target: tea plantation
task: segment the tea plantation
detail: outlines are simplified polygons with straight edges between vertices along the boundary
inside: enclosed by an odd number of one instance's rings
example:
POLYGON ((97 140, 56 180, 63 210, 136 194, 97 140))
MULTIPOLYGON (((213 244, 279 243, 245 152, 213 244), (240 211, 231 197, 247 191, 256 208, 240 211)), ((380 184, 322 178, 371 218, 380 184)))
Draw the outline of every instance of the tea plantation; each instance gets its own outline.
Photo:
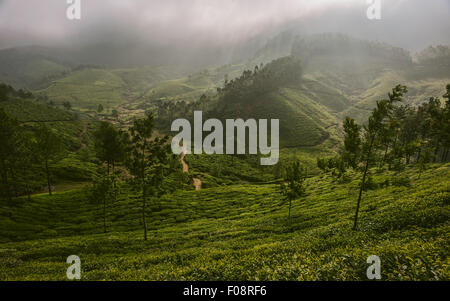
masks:
POLYGON ((307 179, 307 195, 293 203, 291 220, 287 217, 288 207, 283 203, 278 184, 255 185, 241 184, 208 188, 198 191, 180 191, 152 201, 148 209, 149 241, 143 241, 139 200, 132 192, 122 189, 115 203, 108 204, 107 233, 103 233, 102 206, 90 198, 88 189, 82 186, 52 195, 34 195, 30 202, 26 198, 14 200, 14 204, 1 204, 0 209, 0 280, 66 280, 66 257, 77 254, 81 259, 82 280, 367 280, 367 256, 374 255, 380 256, 382 280, 450 280, 449 260, 450 208, 450 164, 434 164, 421 173, 413 166, 400 173, 378 173, 374 169, 372 187, 363 194, 359 231, 351 231, 358 189, 359 178, 353 174, 347 183, 336 183, 330 175, 318 175, 307 179))

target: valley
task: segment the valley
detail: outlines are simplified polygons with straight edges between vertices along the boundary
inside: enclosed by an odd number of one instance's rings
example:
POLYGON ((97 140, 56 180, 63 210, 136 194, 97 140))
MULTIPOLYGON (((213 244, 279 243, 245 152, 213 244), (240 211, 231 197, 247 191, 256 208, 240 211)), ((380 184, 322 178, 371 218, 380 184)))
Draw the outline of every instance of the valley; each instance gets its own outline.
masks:
POLYGON ((376 253, 383 261, 383 280, 449 280, 450 161, 448 139, 448 100, 450 73, 448 47, 427 49, 414 56, 404 49, 377 42, 362 40, 339 34, 318 34, 296 37, 281 49, 269 42, 248 59, 235 60, 227 64, 196 67, 177 65, 127 66, 104 66, 75 62, 55 49, 34 47, 0 50, 0 90, 2 182, 0 206, 0 280, 66 280, 67 256, 74 254, 82 259, 82 280, 230 280, 239 281, 366 280, 367 257, 376 253), (202 112, 204 120, 215 118, 225 126, 225 119, 279 119, 279 161, 271 166, 260 165, 261 151, 250 153, 247 146, 244 153, 210 154, 184 151, 179 155, 166 150, 177 133, 169 131, 173 121, 181 118, 194 125, 194 112, 202 112), (300 185, 304 191, 288 202, 282 184, 300 185), (399 105, 390 106, 398 84, 408 88, 399 105), (306 172, 295 181, 286 174, 299 161, 306 172), (352 229, 358 195, 362 196, 358 229, 352 229), (371 123, 385 110, 383 118, 374 127, 382 133, 371 134, 371 123), (367 153, 369 137, 379 148, 367 153), (359 132, 353 136, 349 117, 359 132), (54 150, 44 142, 56 140, 54 150), (351 143, 358 144, 357 150, 351 149, 351 143))

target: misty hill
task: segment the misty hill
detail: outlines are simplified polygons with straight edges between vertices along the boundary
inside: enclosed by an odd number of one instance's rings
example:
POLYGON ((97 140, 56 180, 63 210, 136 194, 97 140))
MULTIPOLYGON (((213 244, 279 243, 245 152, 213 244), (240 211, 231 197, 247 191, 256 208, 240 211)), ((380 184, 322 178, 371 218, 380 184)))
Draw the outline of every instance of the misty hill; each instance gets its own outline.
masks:
MULTIPOLYGON (((288 56, 273 61, 264 66, 257 66, 253 70, 246 70, 240 76, 230 80, 226 79, 222 88, 217 88, 217 93, 202 95, 199 100, 188 103, 184 101, 158 102, 156 111, 161 130, 169 131, 171 122, 176 118, 183 118, 192 119, 194 110, 203 110, 204 118, 235 119, 280 119, 280 144, 285 147, 310 146, 318 145, 331 136, 327 129, 340 123, 330 112, 335 105, 319 101, 324 94, 333 94, 333 91, 319 85, 314 85, 308 80, 303 81, 301 63, 292 57, 288 56)), ((185 95, 193 92, 189 90, 185 95)))
MULTIPOLYGON (((162 104, 168 109, 178 103, 192 103, 198 101, 204 94, 213 99, 217 98, 216 89, 224 86, 224 82, 239 78, 245 70, 251 70, 262 63, 267 64, 280 57, 290 53, 299 60, 302 71, 302 79, 278 91, 267 91, 258 95, 260 102, 250 111, 238 112, 244 116, 258 115, 252 118, 264 116, 269 112, 279 112, 280 118, 300 129, 308 129, 307 145, 323 140, 325 128, 335 123, 336 119, 350 116, 360 121, 365 119, 377 101, 386 95, 394 85, 401 83, 409 86, 408 103, 417 104, 432 95, 441 96, 448 80, 449 46, 429 47, 413 57, 408 51, 382 43, 362 40, 339 34, 298 35, 288 31, 274 36, 264 44, 260 40, 248 42, 250 46, 247 55, 253 53, 253 58, 217 67, 203 68, 199 65, 194 73, 192 67, 172 65, 156 67, 144 66, 119 69, 95 66, 78 65, 83 59, 82 53, 62 55, 58 50, 39 47, 6 50, 0 51, 0 60, 6 68, 1 69, 5 82, 30 87, 40 87, 37 94, 47 97, 59 106, 68 101, 74 108, 94 112, 100 103, 108 114, 114 109, 119 112, 120 119, 128 121, 130 116, 142 114, 147 110, 157 110, 162 104), (298 118, 293 115, 308 115, 298 118)), ((219 109, 232 115, 239 111, 234 103, 226 109, 219 109)), ((289 134, 287 140, 294 140, 294 134, 289 134)), ((187 118, 191 113, 181 110, 187 118)), ((241 99, 243 107, 248 99, 241 99)), ((169 114, 167 120, 178 114, 169 114)), ((290 132, 286 126, 282 133, 290 132)))
POLYGON ((245 71, 242 76, 225 84, 224 88, 219 90, 220 102, 212 115, 221 116, 221 118, 264 119, 280 119, 280 138, 282 146, 308 146, 321 144, 329 135, 325 128, 338 123, 336 119, 327 113, 327 109, 305 95, 298 89, 302 81, 302 71, 301 62, 291 57, 284 57, 273 61, 261 68, 255 67, 254 71, 245 71))
POLYGON ((44 89, 38 90, 37 93, 48 97, 58 104, 65 102, 69 102, 75 107, 79 109, 91 111, 95 110, 99 104, 110 110, 120 105, 125 103, 130 99, 135 99, 143 96, 151 88, 157 83, 170 79, 179 77, 187 73, 183 67, 145 67, 121 69, 96 68, 87 66, 82 68, 77 69, 67 76, 53 81, 44 89))
POLYGON ((52 80, 63 77, 70 72, 74 64, 69 62, 67 57, 61 56, 59 52, 54 49, 36 46, 24 47, 6 49, 0 50, 0 82, 5 82, 17 88, 26 88, 33 89, 47 85, 52 80))
POLYGON ((340 117, 349 116, 361 121, 365 119, 378 100, 382 99, 390 90, 396 84, 408 85, 409 91, 406 101, 410 104, 416 105, 426 100, 430 96, 443 96, 445 84, 450 80, 450 50, 449 46, 430 47, 417 55, 413 58, 408 51, 382 43, 356 39, 340 34, 321 34, 309 36, 301 36, 293 43, 292 54, 303 62, 305 77, 315 83, 337 92, 325 98, 329 103, 342 104, 337 109, 340 117))

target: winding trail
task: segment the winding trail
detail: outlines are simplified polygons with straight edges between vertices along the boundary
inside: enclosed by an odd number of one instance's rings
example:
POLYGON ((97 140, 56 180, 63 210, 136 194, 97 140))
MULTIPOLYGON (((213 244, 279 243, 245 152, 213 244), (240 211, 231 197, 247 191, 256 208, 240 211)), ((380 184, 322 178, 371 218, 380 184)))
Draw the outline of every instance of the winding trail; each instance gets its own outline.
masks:
MULTIPOLYGON (((184 173, 188 173, 189 172, 189 168, 188 164, 184 160, 186 153, 187 152, 183 151, 180 157, 180 160, 182 164, 183 171, 184 173)), ((195 190, 201 190, 202 186, 202 182, 201 179, 197 178, 193 178, 192 180, 192 184, 195 188, 195 190)))

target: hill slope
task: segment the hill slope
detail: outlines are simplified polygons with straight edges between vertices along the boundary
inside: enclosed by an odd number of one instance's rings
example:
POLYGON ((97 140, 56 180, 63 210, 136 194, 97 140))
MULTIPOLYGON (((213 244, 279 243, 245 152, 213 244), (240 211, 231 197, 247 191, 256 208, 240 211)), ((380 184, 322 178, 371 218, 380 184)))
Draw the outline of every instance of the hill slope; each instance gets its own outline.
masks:
MULTIPOLYGON (((281 88, 279 90, 260 96, 256 102, 248 103, 240 103, 235 105, 225 104, 221 108, 216 108, 218 116, 222 118, 241 118, 245 120, 250 118, 259 119, 279 119, 280 125, 280 144, 284 147, 307 146, 313 146, 321 143, 330 136, 326 129, 340 122, 328 112, 327 108, 321 105, 304 95, 301 90, 293 88, 281 88)), ((212 118, 215 113, 210 113, 212 118)))
POLYGON ((52 80, 66 76, 74 65, 73 63, 69 63, 69 59, 55 54, 55 50, 43 47, 35 46, 30 47, 25 47, 6 49, 0 50, 0 82, 8 83, 16 88, 22 88, 35 89, 45 87, 52 80))
POLYGON ((240 185, 207 189, 201 191, 179 192, 152 203, 148 210, 149 240, 144 243, 140 229, 139 202, 134 197, 122 195, 117 202, 109 208, 108 226, 110 233, 102 234, 100 207, 94 202, 90 204, 85 192, 76 190, 49 196, 34 196, 32 202, 18 199, 10 208, 1 207, 0 280, 64 280, 66 271, 65 257, 74 254, 80 256, 82 263, 82 280, 287 280, 366 280, 367 256, 375 254, 382 259, 382 277, 386 280, 449 280, 448 236, 450 211, 449 204, 450 165, 435 165, 418 177, 415 167, 399 174, 375 175, 374 180, 381 183, 388 177, 410 178, 410 185, 400 184, 366 192, 363 199, 360 231, 350 231, 357 192, 357 178, 346 184, 333 184, 328 176, 313 177, 307 180, 308 196, 294 202, 292 221, 287 221, 287 207, 281 204, 276 185, 240 185), (25 242, 17 242, 25 239, 33 239, 25 242))
POLYGON ((450 48, 442 46, 435 48, 431 47, 420 54, 417 60, 413 60, 412 56, 406 50, 381 43, 361 40, 338 34, 319 34, 315 35, 298 37, 293 46, 292 54, 304 63, 305 77, 311 81, 307 86, 307 92, 312 89, 320 92, 315 100, 326 105, 341 118, 348 116, 356 119, 360 122, 366 120, 371 111, 376 106, 376 101, 385 98, 392 88, 398 84, 407 85, 409 92, 406 99, 407 104, 416 105, 427 100, 432 96, 439 97, 445 93, 445 87, 450 81, 449 65, 450 59, 450 48), (325 90, 335 91, 333 93, 325 92, 325 90))

